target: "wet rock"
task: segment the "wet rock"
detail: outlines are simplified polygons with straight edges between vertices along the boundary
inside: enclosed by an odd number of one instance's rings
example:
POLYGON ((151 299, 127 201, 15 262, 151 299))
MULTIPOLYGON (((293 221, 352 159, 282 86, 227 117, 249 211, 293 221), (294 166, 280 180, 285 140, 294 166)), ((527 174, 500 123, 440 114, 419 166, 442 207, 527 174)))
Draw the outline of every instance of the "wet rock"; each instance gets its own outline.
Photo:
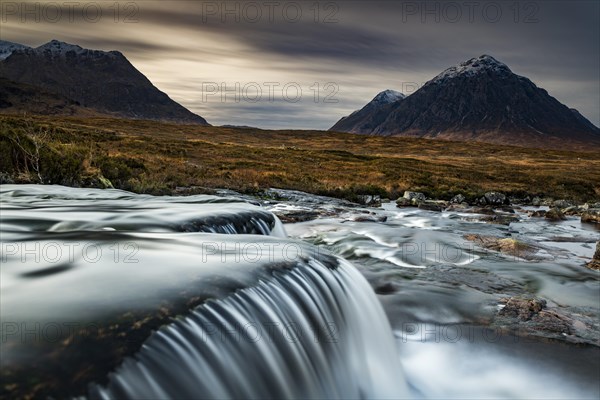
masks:
POLYGON ((399 285, 393 282, 386 282, 375 287, 374 290, 376 294, 381 295, 386 295, 393 294, 399 291, 400 288, 399 285))
POLYGON ((492 216, 496 214, 492 207, 477 207, 472 209, 469 211, 465 211, 468 212, 472 212, 477 214, 490 215, 492 216))
POLYGON ((540 218, 544 218, 547 212, 546 210, 536 210, 531 213, 531 217, 540 218))
POLYGON ((546 301, 542 299, 515 297, 505 298, 500 300, 501 305, 503 302, 504 306, 499 312, 499 315, 517 318, 523 321, 527 321, 542 311, 546 306, 546 301))
POLYGON ((572 325, 573 321, 565 315, 553 310, 540 310, 537 314, 533 315, 531 319, 540 330, 547 332, 562 334, 567 334, 569 335, 573 333, 572 325))
POLYGON ((455 196, 450 200, 451 203, 458 204, 465 202, 466 199, 464 195, 460 194, 459 194, 455 196))
POLYGON ((552 207, 554 203, 554 199, 550 198, 543 198, 541 202, 541 206, 545 206, 552 207))
POLYGON ((387 220, 387 216, 360 216, 353 219, 354 222, 386 222, 387 220))
POLYGON ((534 206, 539 207, 541 204, 542 200, 538 197, 536 195, 531 201, 531 205, 534 206))
POLYGON ((492 326, 514 332, 517 336, 545 338, 570 342, 591 344, 596 346, 600 344, 600 333, 598 329, 597 311, 590 308, 549 306, 544 299, 521 295, 500 300, 501 308, 494 319, 492 326))
POLYGON ((442 212, 443 210, 442 206, 439 204, 435 202, 429 201, 424 201, 426 202, 421 202, 418 206, 419 209, 436 212, 442 212))
POLYGON ((406 199, 410 200, 410 201, 413 205, 417 205, 422 202, 426 201, 426 196, 422 193, 419 192, 405 191, 403 197, 406 199))
POLYGON ((320 216, 320 213, 315 211, 309 211, 300 210, 296 211, 281 212, 275 211, 274 210, 274 214, 278 216, 282 223, 295 223, 309 221, 316 219, 320 216))
POLYGON ((576 206, 571 206, 561 210, 565 215, 572 216, 580 215, 586 210, 582 207, 576 206))
POLYGON ((587 222, 600 223, 600 208, 591 208, 581 214, 581 222, 587 222))
POLYGON ((527 295, 520 295, 515 297, 505 298, 499 302, 504 305, 498 312, 493 322, 493 326, 511 330, 520 336, 546 338, 565 341, 572 343, 585 343, 600 346, 600 334, 597 316, 597 309, 588 307, 578 307, 562 306, 547 304, 545 300, 527 295))
MULTIPOLYGON (((526 289, 518 283, 489 271, 483 271, 475 269, 467 269, 453 265, 446 264, 442 264, 433 268, 427 270, 427 280, 437 282, 443 285, 447 285, 455 287, 459 286, 463 286, 487 293, 500 294, 506 295, 507 293, 516 294, 526 289)), ((419 275, 423 277, 424 270, 417 270, 419 275)), ((449 260, 440 260, 443 261, 451 261, 449 260)))
POLYGON ((552 208, 545 213, 545 219, 549 220, 550 221, 557 221, 566 220, 566 218, 562 212, 557 208, 552 208))
POLYGON ((516 215, 504 214, 497 214, 495 213, 494 215, 486 216, 481 218, 481 221, 488 223, 504 225, 508 226, 509 225, 514 222, 518 222, 520 219, 516 215))
POLYGON ((357 198, 358 203, 362 205, 373 207, 380 207, 381 205, 381 199, 379 195, 358 195, 357 198))
POLYGON ((396 206, 400 208, 404 207, 408 207, 412 206, 412 204, 410 200, 406 198, 402 197, 401 197, 396 200, 396 206))
POLYGON ((593 270, 600 270, 600 240, 596 245, 596 250, 594 255, 591 261, 586 264, 587 267, 593 270))
POLYGON ((554 201, 553 206, 560 209, 564 209, 570 207, 574 206, 573 205, 572 203, 566 200, 562 199, 563 200, 558 200, 554 201))
POLYGON ((469 212, 473 212, 470 210, 472 210, 470 206, 465 203, 459 203, 461 204, 454 203, 450 203, 446 209, 446 211, 466 213, 469 212))
POLYGON ((461 204, 449 204, 445 211, 465 213, 479 214, 484 215, 473 219, 488 223, 508 225, 513 222, 518 222, 520 219, 512 207, 508 206, 494 207, 495 206, 475 207, 468 206, 463 203, 461 204))
POLYGON ((501 238, 493 236, 489 236, 474 234, 469 234, 462 236, 467 240, 471 241, 484 248, 525 259, 533 259, 532 255, 538 250, 535 247, 512 238, 501 238))
POLYGON ((588 237, 582 236, 552 236, 547 239, 550 241, 560 243, 596 243, 596 241, 595 240, 588 237))
POLYGON ((505 204, 507 202, 507 198, 504 194, 497 192, 487 192, 489 193, 485 193, 483 198, 482 199, 484 204, 497 206, 505 204))

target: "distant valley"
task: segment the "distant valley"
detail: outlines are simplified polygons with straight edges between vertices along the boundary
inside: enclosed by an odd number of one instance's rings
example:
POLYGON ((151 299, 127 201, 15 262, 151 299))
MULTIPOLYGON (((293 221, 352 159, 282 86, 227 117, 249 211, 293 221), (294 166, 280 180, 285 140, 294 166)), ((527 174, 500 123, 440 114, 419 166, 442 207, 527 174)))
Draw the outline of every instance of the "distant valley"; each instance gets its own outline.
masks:
MULTIPOLYGON (((545 148, 586 150, 600 146, 600 130, 577 111, 561 103, 526 77, 517 75, 505 64, 488 55, 482 55, 446 69, 409 96, 390 89, 383 91, 361 109, 339 120, 330 131, 382 136, 403 136, 460 141, 471 141, 545 148)), ((24 114, 87 117, 103 117, 150 120, 183 124, 210 125, 204 118, 193 113, 159 90, 118 51, 109 52, 85 49, 76 45, 53 40, 36 48, 0 40, 0 112, 7 114, 24 114)))

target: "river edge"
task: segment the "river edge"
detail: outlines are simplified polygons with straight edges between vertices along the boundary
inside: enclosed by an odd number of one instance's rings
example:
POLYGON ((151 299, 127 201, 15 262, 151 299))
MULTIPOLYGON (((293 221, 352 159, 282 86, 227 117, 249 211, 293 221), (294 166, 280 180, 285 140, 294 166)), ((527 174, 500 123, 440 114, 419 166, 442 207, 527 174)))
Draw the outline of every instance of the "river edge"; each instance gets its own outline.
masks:
MULTIPOLYGON (((296 199, 298 203, 311 205, 313 213, 309 218, 302 216, 303 222, 322 217, 334 217, 338 218, 343 214, 347 214, 349 209, 351 210, 349 219, 355 222, 373 223, 382 222, 382 217, 378 215, 377 208, 368 208, 348 202, 330 198, 305 194, 295 191, 292 196, 300 196, 301 200, 296 199), (324 206, 321 212, 319 206, 324 206)), ((185 315, 187 306, 188 311, 197 304, 193 301, 184 303, 184 308, 180 308, 175 313, 169 312, 161 315, 158 322, 151 316, 148 322, 149 316, 135 317, 130 320, 133 326, 138 326, 141 322, 143 330, 128 332, 127 327, 117 325, 117 329, 107 329, 107 336, 108 342, 118 342, 125 335, 132 335, 132 347, 125 352, 132 355, 146 339, 149 332, 164 324, 180 315, 185 315), (112 335, 113 340, 109 339, 112 335)), ((290 214, 277 208, 277 204, 285 204, 285 201, 276 201, 253 197, 248 197, 249 201, 259 203, 269 208, 275 208, 271 211, 285 219, 290 214)), ((530 332, 525 332, 524 337, 534 337, 550 344, 555 343, 562 343, 561 338, 546 337, 530 332)), ((528 310, 532 307, 529 303, 514 305, 517 315, 523 307, 528 310)), ((502 336, 510 337, 515 329, 498 329, 502 336)), ((385 291, 390 288, 373 286, 375 290, 380 296, 386 296, 385 291)), ((571 342, 578 347, 587 348, 590 343, 576 342, 571 342)), ((224 191, 222 195, 231 197, 232 192, 224 191)), ((114 327, 112 321, 107 327, 114 327)), ((533 304, 534 312, 538 305, 533 304)), ((484 328, 490 325, 479 325, 484 328)), ((482 219, 487 215, 481 214, 482 219)), ((490 222, 482 220, 482 222, 490 222)))

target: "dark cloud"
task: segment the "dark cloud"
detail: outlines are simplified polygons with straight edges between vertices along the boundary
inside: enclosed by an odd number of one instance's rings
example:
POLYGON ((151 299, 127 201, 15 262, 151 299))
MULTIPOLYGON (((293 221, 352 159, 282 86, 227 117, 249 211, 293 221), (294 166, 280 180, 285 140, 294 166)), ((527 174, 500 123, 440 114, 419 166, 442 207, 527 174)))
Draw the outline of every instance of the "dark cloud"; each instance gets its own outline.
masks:
POLYGON ((73 22, 47 23, 21 23, 18 16, 11 16, 0 29, 2 39, 38 45, 52 38, 74 42, 87 47, 120 50, 158 86, 178 101, 216 123, 230 123, 271 127, 326 128, 342 116, 361 106, 381 90, 390 88, 408 92, 446 68, 466 59, 486 53, 508 64, 514 72, 528 77, 567 105, 578 109, 596 124, 600 124, 600 29, 599 24, 600 2, 596 1, 450 1, 380 1, 294 2, 280 1, 270 17, 265 1, 256 1, 263 14, 259 21, 251 21, 256 15, 246 8, 249 2, 149 1, 136 2, 135 23, 116 22, 111 14, 92 24, 79 15, 73 22), (263 82, 273 79, 281 83, 300 82, 306 88, 313 82, 337 82, 339 103, 325 106, 306 101, 290 104, 265 102, 255 103, 203 102, 197 88, 203 81, 234 82, 263 82), (303 15, 296 20, 292 4, 299 5, 303 15), (282 13, 285 6, 290 6, 288 14, 282 13), (315 3, 320 13, 315 14, 315 3))
POLYGON ((81 46, 87 48, 99 49, 109 51, 115 49, 125 49, 127 54, 138 54, 151 52, 155 54, 167 54, 174 49, 171 46, 158 44, 138 39, 137 40, 124 38, 117 39, 93 37, 94 38, 87 38, 77 41, 75 37, 74 40, 81 46))

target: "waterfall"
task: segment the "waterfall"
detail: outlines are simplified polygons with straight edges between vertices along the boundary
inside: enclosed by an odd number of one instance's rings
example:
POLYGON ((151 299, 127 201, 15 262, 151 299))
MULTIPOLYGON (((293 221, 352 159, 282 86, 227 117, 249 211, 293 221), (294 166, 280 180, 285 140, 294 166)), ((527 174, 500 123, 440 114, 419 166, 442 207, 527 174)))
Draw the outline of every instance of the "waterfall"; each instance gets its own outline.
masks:
POLYGON ((370 286, 354 266, 309 244, 287 238, 281 222, 272 213, 241 200, 202 196, 182 198, 144 196, 124 192, 27 185, 3 185, 0 191, 2 218, 0 228, 2 257, 0 314, 2 321, 0 397, 45 398, 87 397, 96 399, 131 398, 291 398, 395 398, 408 397, 389 321, 370 286))
POLYGON ((407 394, 389 324, 377 299, 365 280, 351 264, 332 257, 310 259, 285 272, 276 271, 270 280, 261 281, 259 285, 241 290, 222 300, 211 301, 198 307, 189 315, 161 329, 149 338, 135 357, 128 358, 110 377, 108 385, 92 387, 89 397, 102 399, 125 398, 147 399, 152 398, 304 398, 378 398, 405 398, 407 394))

